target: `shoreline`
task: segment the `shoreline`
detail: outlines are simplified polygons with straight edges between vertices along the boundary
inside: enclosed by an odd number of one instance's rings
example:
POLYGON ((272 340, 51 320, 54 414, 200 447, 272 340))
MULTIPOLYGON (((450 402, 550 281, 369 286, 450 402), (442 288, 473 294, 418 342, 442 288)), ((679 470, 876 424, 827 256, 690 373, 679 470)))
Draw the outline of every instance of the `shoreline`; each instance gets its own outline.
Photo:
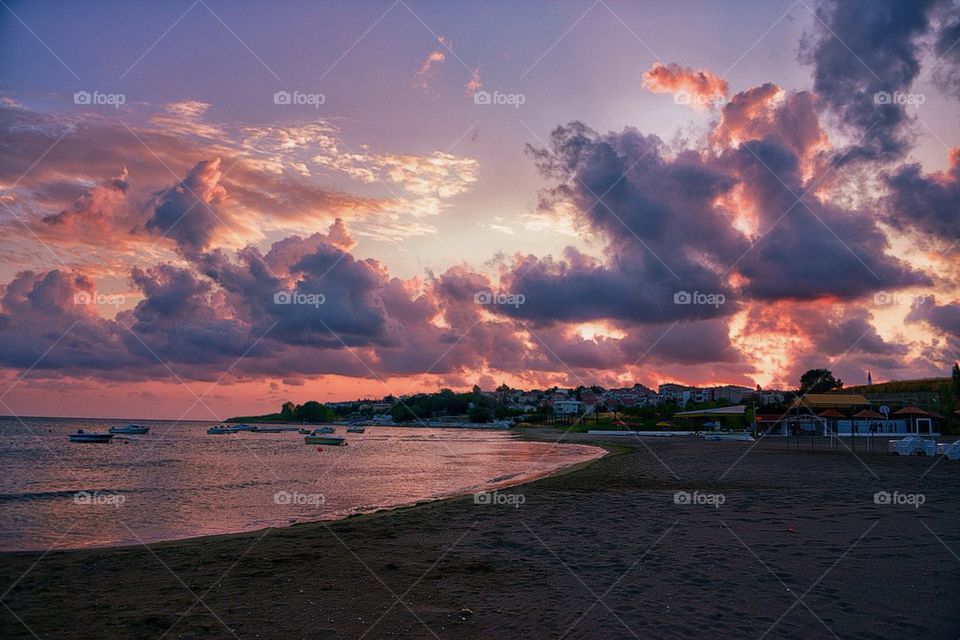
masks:
POLYGON ((120 550, 139 547, 147 544, 154 548, 162 545, 190 543, 196 541, 213 541, 239 536, 254 536, 268 530, 288 529, 305 525, 313 525, 321 523, 332 523, 350 519, 358 519, 376 515, 386 515, 394 511, 413 508, 438 502, 463 498, 480 493, 490 493, 526 485, 551 477, 574 472, 603 458, 610 454, 610 447, 578 443, 563 443, 541 439, 532 439, 543 444, 588 446, 603 452, 588 460, 563 464, 553 469, 515 480, 511 478, 500 482, 490 482, 488 487, 481 491, 476 491, 476 486, 466 487, 451 493, 407 503, 402 503, 390 506, 359 510, 341 514, 335 514, 331 517, 291 522, 285 525, 269 526, 246 530, 169 539, 147 542, 132 542, 128 544, 98 545, 58 549, 55 544, 51 549, 41 548, 6 551, 0 549, 0 559, 12 555, 34 555, 48 553, 61 553, 120 550))
MULTIPOLYGON (((520 507, 475 504, 468 494, 328 521, 138 546, 0 555, 0 575, 13 585, 4 601, 40 637, 283 638, 433 637, 456 638, 577 637, 758 637, 773 627, 769 637, 833 637, 794 594, 839 636, 956 638, 960 629, 954 594, 960 589, 960 573, 947 549, 960 549, 960 475, 946 461, 932 468, 926 459, 876 456, 864 460, 880 481, 851 455, 757 447, 744 456, 750 443, 709 443, 669 440, 625 442, 567 433, 562 442, 604 447, 605 455, 505 489, 526 498, 520 507), (910 490, 922 475, 926 501, 921 510, 877 505, 872 497, 877 490, 910 490), (726 496, 722 508, 676 504, 676 492, 715 492, 726 496), (903 585, 878 598, 879 585, 903 585)), ((15 638, 34 637, 6 610, 0 612, 0 636, 15 638)), ((525 432, 521 436, 556 441, 559 432, 525 432)))

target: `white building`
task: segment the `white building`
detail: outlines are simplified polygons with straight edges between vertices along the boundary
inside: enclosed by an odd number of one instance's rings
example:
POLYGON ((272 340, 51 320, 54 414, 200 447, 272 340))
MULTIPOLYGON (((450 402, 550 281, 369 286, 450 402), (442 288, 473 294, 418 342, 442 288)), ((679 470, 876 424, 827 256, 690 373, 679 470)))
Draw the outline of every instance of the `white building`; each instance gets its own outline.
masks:
POLYGON ((553 406, 555 414, 566 415, 577 415, 585 412, 587 405, 581 401, 573 400, 562 400, 554 402, 553 406))

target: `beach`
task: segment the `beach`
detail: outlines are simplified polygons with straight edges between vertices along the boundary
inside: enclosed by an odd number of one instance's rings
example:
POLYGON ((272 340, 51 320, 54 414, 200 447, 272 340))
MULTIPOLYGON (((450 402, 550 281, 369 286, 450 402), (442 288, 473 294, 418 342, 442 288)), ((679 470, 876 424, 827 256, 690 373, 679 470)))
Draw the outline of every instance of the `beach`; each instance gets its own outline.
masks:
MULTIPOLYGON (((664 638, 687 637, 724 638, 957 638, 960 633, 960 466, 955 462, 877 454, 789 451, 784 442, 713 442, 684 438, 622 438, 569 434, 565 441, 608 446, 610 455, 553 476, 484 496, 454 498, 330 522, 310 523, 246 533, 112 549, 0 554, 4 606, 0 612, 0 638, 664 638)), ((526 437, 555 441, 562 432, 547 429, 527 432, 526 437)))

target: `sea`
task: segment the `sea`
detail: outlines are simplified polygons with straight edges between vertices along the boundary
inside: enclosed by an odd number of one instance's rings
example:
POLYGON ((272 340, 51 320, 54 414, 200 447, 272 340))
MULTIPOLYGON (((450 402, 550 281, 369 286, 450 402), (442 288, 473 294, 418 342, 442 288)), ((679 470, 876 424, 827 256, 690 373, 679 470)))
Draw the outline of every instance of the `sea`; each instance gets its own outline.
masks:
MULTIPOLYGON (((346 437, 348 446, 310 446, 298 432, 207 435, 211 422, 189 422, 0 417, 0 551, 69 549, 140 544, 263 529, 311 521, 326 520, 457 495, 486 493, 550 474, 562 468, 601 456, 603 451, 591 446, 535 442, 519 439, 504 430, 371 426, 362 434, 347 434, 344 426, 336 426, 337 434, 346 437), (150 427, 149 435, 116 436, 109 444, 70 443, 68 435, 76 431, 100 432, 132 422, 150 427)), ((499 501, 486 495, 478 499, 478 508, 517 508, 516 501, 499 501)))

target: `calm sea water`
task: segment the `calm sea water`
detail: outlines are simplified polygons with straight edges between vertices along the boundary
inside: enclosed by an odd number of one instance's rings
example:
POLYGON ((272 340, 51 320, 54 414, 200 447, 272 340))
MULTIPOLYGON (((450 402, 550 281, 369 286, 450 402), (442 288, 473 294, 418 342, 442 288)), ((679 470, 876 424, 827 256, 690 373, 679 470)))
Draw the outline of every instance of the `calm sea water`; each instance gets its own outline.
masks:
POLYGON ((445 496, 488 490, 547 474, 560 467, 595 458, 603 453, 592 447, 520 441, 502 431, 368 427, 365 434, 346 434, 342 425, 337 431, 348 438, 349 447, 306 446, 298 433, 207 435, 208 423, 137 422, 151 428, 149 435, 117 437, 109 444, 71 444, 66 436, 79 428, 95 433, 129 421, 24 418, 23 422, 0 417, 0 550, 38 550, 133 544, 282 526, 301 521, 328 519, 445 496))

